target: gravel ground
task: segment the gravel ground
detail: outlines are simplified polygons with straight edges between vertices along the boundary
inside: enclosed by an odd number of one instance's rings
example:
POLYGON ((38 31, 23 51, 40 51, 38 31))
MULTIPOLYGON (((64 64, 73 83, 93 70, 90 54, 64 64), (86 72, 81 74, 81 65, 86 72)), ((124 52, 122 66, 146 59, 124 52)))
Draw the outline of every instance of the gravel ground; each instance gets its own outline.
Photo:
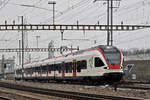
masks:
POLYGON ((0 96, 11 98, 11 100, 70 100, 68 99, 63 99, 59 97, 50 96, 37 94, 34 93, 21 91, 17 90, 9 89, 0 87, 0 96))
POLYGON ((0 96, 7 97, 7 98, 11 98, 11 100, 38 100, 40 99, 36 99, 29 97, 24 96, 20 94, 20 95, 17 93, 15 93, 19 91, 17 91, 3 88, 0 88, 0 96))
POLYGON ((112 87, 105 85, 107 86, 88 86, 82 85, 66 84, 51 83, 47 83, 31 82, 16 81, 12 81, 4 80, 3 81, 12 83, 24 85, 29 86, 38 87, 42 88, 53 89, 67 91, 81 92, 85 93, 98 94, 110 95, 115 96, 119 96, 134 97, 142 98, 146 99, 150 99, 150 91, 143 90, 139 90, 125 89, 119 89, 116 91, 113 90, 112 87))

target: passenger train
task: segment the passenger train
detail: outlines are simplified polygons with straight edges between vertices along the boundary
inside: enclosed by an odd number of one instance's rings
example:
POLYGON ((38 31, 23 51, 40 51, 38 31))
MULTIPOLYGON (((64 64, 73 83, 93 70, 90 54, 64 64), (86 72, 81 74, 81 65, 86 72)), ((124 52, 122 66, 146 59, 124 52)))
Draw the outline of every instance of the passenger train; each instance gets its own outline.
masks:
POLYGON ((105 81, 114 82, 119 81, 122 79, 123 73, 123 64, 122 66, 123 60, 123 55, 121 51, 115 47, 113 46, 100 45, 89 49, 79 51, 65 55, 60 56, 52 58, 45 59, 38 62, 34 62, 30 63, 24 65, 24 69, 22 70, 21 67, 21 66, 15 70, 15 79, 19 80, 23 78, 25 80, 42 80, 50 81, 48 80, 63 81, 69 81, 94 82, 101 82, 105 81), (23 75, 22 75, 22 71, 24 73, 23 75))

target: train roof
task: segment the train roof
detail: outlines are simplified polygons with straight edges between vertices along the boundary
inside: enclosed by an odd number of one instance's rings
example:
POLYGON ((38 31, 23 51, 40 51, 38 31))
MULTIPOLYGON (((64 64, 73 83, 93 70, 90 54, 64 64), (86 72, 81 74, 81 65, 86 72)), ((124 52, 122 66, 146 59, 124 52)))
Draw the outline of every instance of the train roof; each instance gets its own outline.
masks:
POLYGON ((54 58, 46 58, 46 59, 43 59, 39 61, 33 61, 33 62, 25 64, 26 67, 31 66, 33 64, 33 65, 36 65, 36 64, 46 63, 47 62, 47 60, 50 60, 50 59, 55 59, 55 58, 66 57, 70 55, 78 55, 84 53, 86 51, 90 50, 90 49, 95 49, 98 48, 101 49, 102 51, 110 49, 112 50, 112 49, 115 49, 116 50, 117 48, 113 46, 107 46, 107 45, 99 45, 91 48, 88 48, 88 49, 81 50, 61 56, 64 56, 54 57, 54 58), (45 62, 46 61, 46 62, 45 62))
POLYGON ((82 53, 91 49, 95 49, 98 48, 102 50, 102 51, 106 50, 110 50, 111 49, 112 50, 113 49, 117 50, 118 49, 114 46, 101 45, 100 45, 86 49, 75 52, 72 54, 78 54, 82 53))
POLYGON ((114 46, 103 45, 99 45, 92 48, 96 48, 105 49, 112 48, 117 48, 114 46))

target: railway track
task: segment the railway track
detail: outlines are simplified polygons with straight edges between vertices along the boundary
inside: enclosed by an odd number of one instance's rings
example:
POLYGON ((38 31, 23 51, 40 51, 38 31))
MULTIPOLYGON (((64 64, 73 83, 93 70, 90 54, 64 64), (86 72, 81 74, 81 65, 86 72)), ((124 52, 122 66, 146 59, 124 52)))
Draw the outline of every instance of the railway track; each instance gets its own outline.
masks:
POLYGON ((150 87, 145 87, 133 86, 118 86, 118 88, 124 88, 131 89, 144 90, 150 90, 150 87))
POLYGON ((143 90, 150 90, 150 83, 144 82, 125 82, 127 83, 122 83, 117 85, 117 88, 125 88, 130 89, 143 90))
POLYGON ((123 82, 126 84, 150 84, 150 82, 144 82, 137 81, 133 82, 123 82))
POLYGON ((138 98, 123 97, 111 96, 103 95, 91 94, 76 92, 62 91, 58 90, 46 89, 33 87, 18 85, 8 83, 2 82, 0 82, 0 87, 3 87, 11 89, 19 90, 29 92, 40 94, 45 95, 59 97, 71 99, 75 99, 88 100, 99 100, 103 99, 112 100, 142 100, 144 99, 138 98))
POLYGON ((0 95, 0 100, 14 100, 12 99, 7 97, 1 96, 0 95))

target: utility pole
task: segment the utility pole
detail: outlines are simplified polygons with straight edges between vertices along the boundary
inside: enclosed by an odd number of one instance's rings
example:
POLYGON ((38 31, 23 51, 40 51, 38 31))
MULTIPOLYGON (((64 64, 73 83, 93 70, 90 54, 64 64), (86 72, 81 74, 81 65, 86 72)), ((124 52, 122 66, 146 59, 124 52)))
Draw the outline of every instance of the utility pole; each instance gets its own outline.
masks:
POLYGON ((21 65, 21 40, 19 40, 19 65, 21 65))
POLYGON ((55 23, 55 6, 56 2, 53 2, 53 26, 55 23))
POLYGON ((24 34, 23 21, 23 16, 21 16, 22 22, 22 80, 24 80, 24 34))
POLYGON ((94 0, 93 2, 96 2, 96 1, 107 1, 107 44, 108 46, 111 45, 111 46, 113 45, 113 9, 114 7, 113 7, 113 1, 121 1, 121 0, 94 0), (112 15, 110 16, 110 14, 112 15), (110 4, 110 3, 112 3, 110 4), (112 17, 110 18, 110 17, 112 17), (111 9, 111 10, 110 9, 111 9), (110 28, 110 29, 109 29, 110 28))
POLYGON ((63 41, 64 40, 63 36, 64 30, 61 30, 61 40, 63 41))
POLYGON ((111 38, 111 47, 113 44, 113 28, 112 30, 113 26, 113 0, 111 0, 111 36, 110 34, 111 38))
POLYGON ((54 1, 49 1, 48 4, 52 4, 53 6, 53 26, 55 23, 55 6, 56 2, 54 1))
POLYGON ((36 37, 37 45, 37 49, 38 47, 38 39, 41 37, 37 35, 36 37))
POLYGON ((107 30, 107 45, 109 46, 110 35, 109 30, 109 0, 107 0, 107 25, 108 29, 107 30))
POLYGON ((4 55, 2 55, 2 59, 1 66, 2 77, 4 78, 4 55))

